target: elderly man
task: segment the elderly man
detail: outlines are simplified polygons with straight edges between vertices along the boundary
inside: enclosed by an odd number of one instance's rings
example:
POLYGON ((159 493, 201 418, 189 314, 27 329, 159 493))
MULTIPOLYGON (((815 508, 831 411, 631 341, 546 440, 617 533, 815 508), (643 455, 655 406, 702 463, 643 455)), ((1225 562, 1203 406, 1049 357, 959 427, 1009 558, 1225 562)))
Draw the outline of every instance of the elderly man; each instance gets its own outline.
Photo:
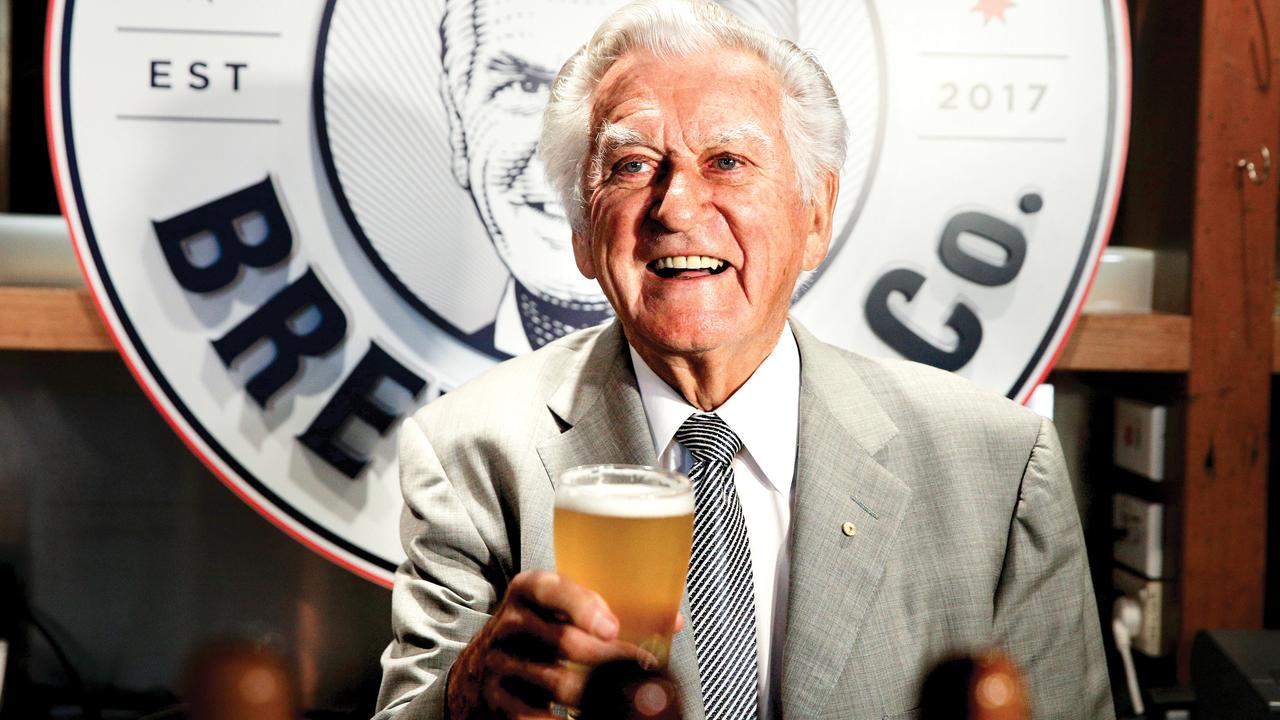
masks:
POLYGON ((924 672, 947 655, 1000 644, 1025 672, 1036 718, 1103 718, 1112 716, 1100 635, 1078 519, 1054 430, 1032 413, 937 370, 908 363, 871 360, 823 344, 786 315, 798 274, 819 264, 828 246, 846 128, 829 81, 816 62, 793 45, 742 25, 710 3, 643 0, 613 14, 559 73, 545 114, 541 153, 570 218, 577 269, 597 281, 617 314, 616 322, 569 336, 505 364, 417 413, 400 431, 406 561, 397 576, 393 599, 395 637, 385 654, 380 717, 547 717, 550 703, 575 704, 589 666, 614 657, 644 657, 643 650, 617 640, 617 620, 599 595, 551 572, 553 483, 562 470, 589 462, 659 464, 689 472, 707 488, 697 501, 697 519, 717 518, 695 533, 686 629, 675 636, 670 665, 688 718, 878 718, 911 716, 924 672))

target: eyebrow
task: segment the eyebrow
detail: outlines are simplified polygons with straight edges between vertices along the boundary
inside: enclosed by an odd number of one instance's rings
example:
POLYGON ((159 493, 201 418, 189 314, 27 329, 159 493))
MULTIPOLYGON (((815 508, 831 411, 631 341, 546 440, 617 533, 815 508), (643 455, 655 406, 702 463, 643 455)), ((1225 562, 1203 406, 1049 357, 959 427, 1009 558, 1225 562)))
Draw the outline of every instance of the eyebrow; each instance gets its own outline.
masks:
MULTIPOLYGON (((642 132, 604 120, 599 133, 596 133, 593 160, 602 162, 608 153, 628 145, 637 145, 657 149, 658 141, 642 132)), ((694 137, 694 144, 706 147, 720 147, 747 140, 754 141, 766 146, 773 146, 773 140, 757 123, 747 122, 730 127, 722 128, 705 138, 694 137)))
POLYGON ((603 166, 605 158, 618 148, 628 146, 642 146, 654 149, 658 147, 657 141, 650 137, 633 129, 605 120, 596 136, 594 149, 591 160, 589 180, 589 184, 596 184, 603 176, 603 166))
MULTIPOLYGON (((589 181, 592 185, 603 177, 604 161, 609 154, 619 148, 629 146, 639 146, 657 150, 659 146, 658 141, 647 135, 631 128, 605 120, 596 136, 595 146, 591 160, 589 181)), ((695 144, 708 148, 715 148, 750 140, 757 142, 767 147, 773 147, 773 141, 756 122, 746 122, 738 125, 717 130, 705 139, 695 138, 695 144)))
POLYGON ((773 146, 773 141, 756 122, 746 122, 739 125, 717 130, 708 137, 698 143, 705 148, 711 148, 734 144, 747 140, 751 140, 766 146, 773 146))
POLYGON ((658 144, 656 140, 636 130, 605 120, 602 125, 596 137, 595 157, 600 160, 610 152, 620 147, 632 145, 657 148, 658 144))
MULTIPOLYGON (((602 162, 605 156, 618 148, 628 146, 642 146, 656 149, 659 144, 655 139, 638 131, 606 120, 597 135, 593 157, 593 162, 602 162)), ((708 148, 712 148, 739 143, 746 140, 751 140, 766 146, 773 146, 773 141, 756 122, 746 122, 738 125, 717 130, 704 139, 695 137, 694 144, 708 148)))

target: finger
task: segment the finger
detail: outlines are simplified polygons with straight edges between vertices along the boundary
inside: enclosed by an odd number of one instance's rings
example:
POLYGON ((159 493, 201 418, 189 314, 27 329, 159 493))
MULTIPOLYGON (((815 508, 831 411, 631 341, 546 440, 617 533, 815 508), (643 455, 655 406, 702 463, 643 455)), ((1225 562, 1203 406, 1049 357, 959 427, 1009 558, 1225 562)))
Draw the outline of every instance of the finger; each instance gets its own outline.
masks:
POLYGON ((606 641, 574 625, 544 619, 531 612, 512 611, 510 624, 500 628, 503 637, 496 645, 515 656, 535 660, 561 660, 589 665, 594 665, 616 659, 640 659, 643 651, 633 644, 617 641, 606 641), (530 643, 553 653, 553 658, 542 657, 540 653, 528 653, 530 643))
POLYGON ((533 608, 550 611, 566 617, 571 623, 603 640, 612 640, 617 637, 618 621, 599 594, 558 574, 539 570, 521 574, 513 581, 511 589, 521 601, 533 608))
POLYGON ((527 662, 503 653, 495 655, 491 664, 494 670, 501 675, 517 678, 527 684, 536 687, 545 692, 554 702, 568 706, 577 706, 580 702, 587 677, 587 669, 582 665, 571 666, 560 663, 545 663, 527 662))
POLYGON ((483 697, 486 706, 491 710, 497 711, 497 716, 521 720, 554 720, 555 716, 550 711, 549 707, 538 707, 531 705, 508 689, 496 677, 490 679, 485 686, 483 697))
POLYGON ((677 612, 674 625, 674 632, 679 632, 684 629, 686 625, 686 621, 682 613, 677 612))
POLYGON ((567 628, 573 628, 577 631, 566 641, 571 649, 577 647, 584 636, 600 643, 605 642, 560 619, 549 619, 518 601, 506 607, 495 619, 490 647, 524 661, 551 663, 563 660, 561 646, 567 628))
POLYGON ((647 670, 657 669, 658 665, 658 659, 653 653, 637 645, 623 641, 618 641, 619 651, 624 654, 619 657, 622 659, 634 660, 643 668, 647 670))

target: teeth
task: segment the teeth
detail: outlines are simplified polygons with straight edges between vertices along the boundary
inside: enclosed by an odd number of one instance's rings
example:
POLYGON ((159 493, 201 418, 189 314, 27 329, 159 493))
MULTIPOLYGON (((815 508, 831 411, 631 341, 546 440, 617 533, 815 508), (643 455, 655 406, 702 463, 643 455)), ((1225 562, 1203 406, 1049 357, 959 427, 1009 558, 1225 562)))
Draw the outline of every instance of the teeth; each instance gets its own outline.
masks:
POLYGON ((653 264, 655 269, 698 269, 715 270, 725 265, 728 261, 706 256, 674 256, 657 259, 653 264))

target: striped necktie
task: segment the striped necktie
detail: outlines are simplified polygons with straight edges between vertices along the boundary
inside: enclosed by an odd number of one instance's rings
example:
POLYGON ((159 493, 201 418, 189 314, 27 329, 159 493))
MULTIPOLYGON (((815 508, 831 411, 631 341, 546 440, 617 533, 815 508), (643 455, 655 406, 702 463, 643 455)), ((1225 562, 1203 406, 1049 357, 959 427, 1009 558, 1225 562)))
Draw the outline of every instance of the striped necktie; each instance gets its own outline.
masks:
POLYGON ((700 681, 706 717, 712 720, 754 720, 757 715, 758 695, 754 587, 750 551, 742 508, 735 489, 731 461, 743 445, 735 433, 716 414, 692 414, 681 426, 674 438, 694 456, 689 474, 695 494, 694 535, 688 582, 688 591, 700 681))

